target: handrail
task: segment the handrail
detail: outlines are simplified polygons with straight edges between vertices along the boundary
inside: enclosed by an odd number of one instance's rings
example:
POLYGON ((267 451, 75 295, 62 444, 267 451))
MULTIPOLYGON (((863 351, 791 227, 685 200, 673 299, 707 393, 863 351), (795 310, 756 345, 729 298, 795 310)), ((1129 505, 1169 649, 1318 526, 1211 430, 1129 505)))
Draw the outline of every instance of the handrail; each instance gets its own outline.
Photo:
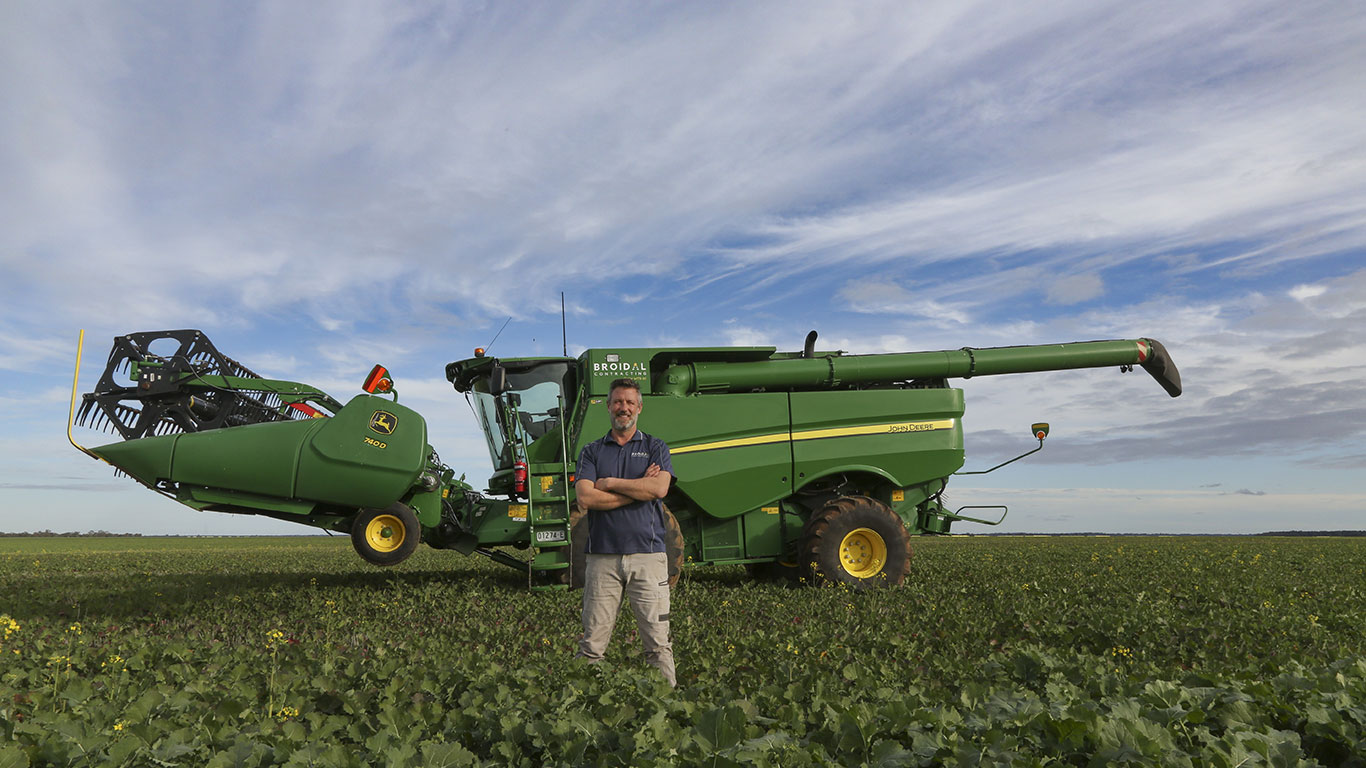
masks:
POLYGON ((79 376, 83 347, 84 329, 81 329, 79 334, 75 370, 73 377, 72 393, 67 426, 67 434, 69 442, 77 449, 91 457, 108 464, 107 460, 76 442, 73 435, 74 416, 78 387, 79 376))
POLYGON ((951 519, 977 523, 994 526, 1003 522, 1009 509, 1004 505, 966 505, 959 508, 950 514, 951 519), (966 509, 1001 509, 1002 513, 999 519, 993 522, 985 519, 965 516, 958 514, 966 509))

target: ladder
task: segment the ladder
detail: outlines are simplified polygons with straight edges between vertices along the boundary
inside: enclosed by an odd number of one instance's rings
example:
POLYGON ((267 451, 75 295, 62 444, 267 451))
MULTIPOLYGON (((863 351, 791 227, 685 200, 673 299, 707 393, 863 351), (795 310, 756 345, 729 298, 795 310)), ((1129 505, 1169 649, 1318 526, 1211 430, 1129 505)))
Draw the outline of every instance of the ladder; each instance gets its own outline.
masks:
POLYGON ((567 459, 558 464, 536 464, 536 474, 529 473, 527 483, 527 522, 532 556, 528 564, 528 585, 532 591, 544 591, 569 588, 568 570, 571 564, 570 475, 563 397, 560 401, 560 420, 561 456, 567 459), (566 571, 561 579, 537 581, 534 574, 538 572, 566 571))

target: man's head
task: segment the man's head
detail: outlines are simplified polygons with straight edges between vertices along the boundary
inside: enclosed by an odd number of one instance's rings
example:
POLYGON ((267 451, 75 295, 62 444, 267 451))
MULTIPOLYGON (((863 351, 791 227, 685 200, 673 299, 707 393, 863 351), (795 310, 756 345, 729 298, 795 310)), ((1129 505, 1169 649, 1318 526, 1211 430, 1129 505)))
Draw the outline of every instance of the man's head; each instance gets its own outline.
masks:
POLYGON ((608 408, 611 421, 612 431, 623 434, 630 433, 635 429, 638 417, 643 408, 643 401, 638 383, 631 378, 621 378, 613 381, 609 389, 608 408))

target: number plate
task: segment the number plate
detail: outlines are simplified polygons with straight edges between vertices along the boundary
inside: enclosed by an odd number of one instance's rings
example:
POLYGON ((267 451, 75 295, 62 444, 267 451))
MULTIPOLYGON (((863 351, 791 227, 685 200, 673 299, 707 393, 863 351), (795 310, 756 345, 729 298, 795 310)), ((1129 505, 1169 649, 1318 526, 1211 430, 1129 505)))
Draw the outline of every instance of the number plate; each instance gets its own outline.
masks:
POLYGON ((542 530, 536 532, 536 539, 538 543, 554 542, 566 540, 566 532, 561 529, 553 529, 551 530, 542 530))

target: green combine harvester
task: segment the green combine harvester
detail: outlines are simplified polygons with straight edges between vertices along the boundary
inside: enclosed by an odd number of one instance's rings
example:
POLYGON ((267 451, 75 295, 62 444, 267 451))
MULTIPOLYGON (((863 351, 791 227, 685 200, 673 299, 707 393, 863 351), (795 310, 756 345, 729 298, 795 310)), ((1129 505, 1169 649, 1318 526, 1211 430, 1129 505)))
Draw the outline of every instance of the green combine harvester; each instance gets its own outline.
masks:
MULTIPOLYGON (((494 471, 482 493, 463 481, 429 445, 423 416, 399 404, 393 381, 382 366, 374 366, 358 394, 345 404, 306 384, 263 378, 221 354, 199 330, 177 330, 117 336, 100 382, 72 408, 75 423, 116 432, 123 440, 91 449, 73 445, 146 486, 194 509, 266 516, 349 534, 357 552, 370 563, 389 566, 407 558, 419 544, 483 555, 524 572, 534 589, 579 585, 587 519, 574 503, 574 465, 581 446, 607 432, 607 387, 620 376, 639 381, 644 403, 641 427, 670 445, 675 478, 666 500, 671 576, 688 565, 747 564, 755 575, 799 577, 860 587, 899 584, 907 574, 910 534, 946 534, 958 520, 996 526, 1005 518, 1005 506, 947 508, 943 495, 950 478, 963 468, 963 392, 947 381, 989 375, 1103 367, 1147 370, 1173 398, 1181 393, 1180 375, 1160 342, 1144 339, 867 355, 815 350, 815 331, 799 352, 778 352, 772 347, 590 349, 577 357, 499 358, 477 354, 446 366, 446 377, 470 402, 486 438, 494 471), (981 509, 1000 511, 994 520, 962 514, 981 509)), ((995 468, 1041 449, 1049 425, 1031 425, 1038 447, 995 468)))

